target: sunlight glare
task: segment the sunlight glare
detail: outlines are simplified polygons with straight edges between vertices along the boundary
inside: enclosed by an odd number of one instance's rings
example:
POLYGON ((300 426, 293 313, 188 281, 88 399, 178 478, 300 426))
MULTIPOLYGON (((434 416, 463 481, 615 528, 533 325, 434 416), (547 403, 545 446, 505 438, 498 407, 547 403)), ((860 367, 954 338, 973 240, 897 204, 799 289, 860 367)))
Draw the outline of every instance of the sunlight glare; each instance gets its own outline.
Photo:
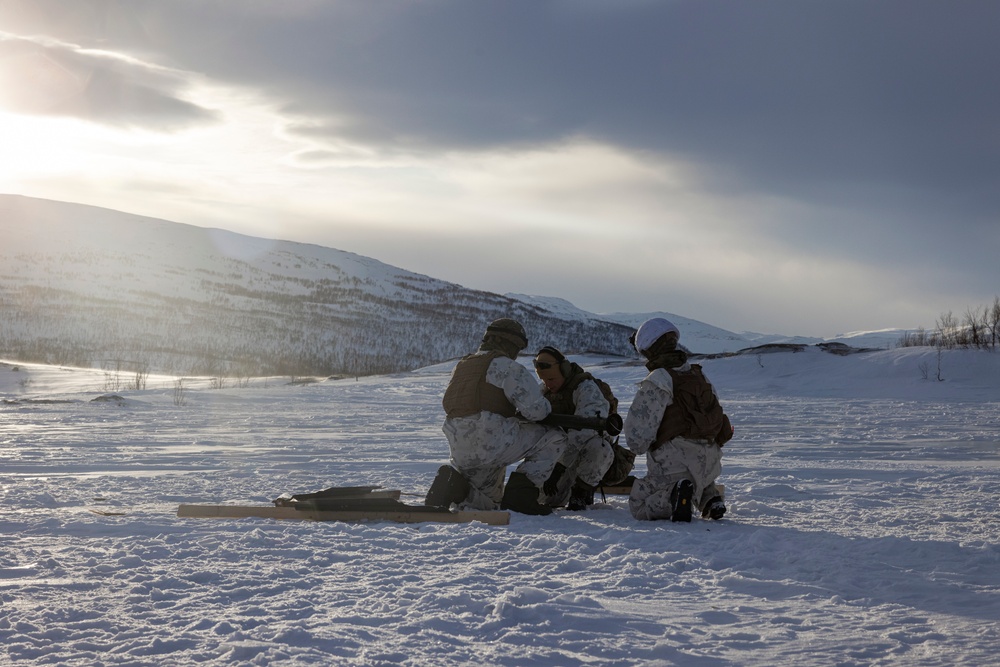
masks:
POLYGON ((83 154, 75 149, 73 135, 83 125, 77 121, 66 119, 38 118, 0 112, 0 182, 6 190, 14 182, 21 182, 63 171, 71 171, 83 166, 83 154))

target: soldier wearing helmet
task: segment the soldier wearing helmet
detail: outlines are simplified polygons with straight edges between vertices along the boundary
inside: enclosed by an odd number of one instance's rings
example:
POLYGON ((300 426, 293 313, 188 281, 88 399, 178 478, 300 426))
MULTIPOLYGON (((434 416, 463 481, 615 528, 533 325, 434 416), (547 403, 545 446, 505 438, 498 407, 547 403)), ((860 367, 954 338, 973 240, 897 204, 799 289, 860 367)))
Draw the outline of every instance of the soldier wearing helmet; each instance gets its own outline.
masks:
POLYGON ((640 384, 624 423, 624 430, 629 448, 638 455, 647 454, 647 476, 634 482, 629 500, 630 511, 636 518, 644 520, 666 519, 690 522, 693 510, 699 510, 704 519, 720 519, 726 511, 721 492, 714 482, 721 472, 721 446, 731 438, 733 429, 719 402, 714 389, 704 376, 699 365, 688 364, 688 352, 678 345, 680 333, 674 324, 663 318, 653 318, 643 323, 635 333, 633 343, 650 372, 640 384))
POLYGON ((529 370, 517 361, 518 353, 527 346, 528 340, 523 326, 513 319, 502 318, 489 323, 478 351, 462 358, 455 367, 442 401, 446 414, 443 430, 448 440, 451 456, 450 464, 440 467, 427 495, 426 505, 450 506, 453 502, 464 508, 487 510, 501 508, 528 514, 549 514, 553 510, 540 502, 542 486, 551 474, 566 445, 566 434, 562 430, 536 424, 551 413, 551 406, 529 370), (519 462, 518 466, 504 486, 505 468, 519 462))

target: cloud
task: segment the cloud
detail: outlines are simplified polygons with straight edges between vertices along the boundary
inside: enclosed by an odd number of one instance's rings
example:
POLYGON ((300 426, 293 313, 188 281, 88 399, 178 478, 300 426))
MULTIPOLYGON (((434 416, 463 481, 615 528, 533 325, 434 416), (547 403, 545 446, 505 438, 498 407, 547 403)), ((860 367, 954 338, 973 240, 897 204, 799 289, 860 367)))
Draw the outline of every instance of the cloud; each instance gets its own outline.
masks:
MULTIPOLYGON (((694 317, 706 308, 748 314, 759 280, 770 290, 755 299, 790 319, 828 297, 842 302, 818 307, 811 320, 842 318, 909 316, 915 303, 935 314, 946 299, 990 300, 1000 279, 995 259, 1000 213, 1000 89, 993 83, 1000 64, 1000 4, 927 0, 810 2, 521 0, 424 2, 201 0, 10 0, 0 4, 0 26, 23 37, 1 43, 0 70, 7 105, 36 113, 70 113, 99 122, 170 130, 218 122, 220 136, 200 133, 197 155, 170 145, 146 149, 162 166, 175 161, 188 169, 177 178, 203 189, 158 208, 200 200, 216 225, 227 215, 302 221, 339 231, 315 240, 483 289, 540 293, 539 281, 568 298, 614 291, 608 278, 579 268, 608 257, 621 298, 686 300, 694 317), (466 260, 484 244, 523 261, 517 285, 502 283, 506 264, 483 253, 472 272, 466 260), (14 61, 22 58, 58 83, 31 89, 14 61), (642 268, 653 264, 680 273, 681 279, 642 283, 642 268), (567 259, 548 268, 543 250, 559 243, 567 259), (256 113, 252 130, 234 119, 256 113), (196 96, 207 88, 240 94, 196 96), (500 243, 513 229, 522 241, 500 243)), ((595 298, 583 307, 617 310, 595 298)), ((293 228, 272 222, 280 236, 293 228)))
POLYGON ((0 33, 0 106, 17 113, 77 118, 111 126, 139 127, 159 131, 168 131, 218 121, 218 114, 184 99, 183 94, 189 83, 177 73, 113 53, 87 50, 51 40, 18 38, 0 33))
POLYGON ((840 189, 879 182, 908 194, 933 190, 968 208, 998 209, 996 153, 1000 143, 994 120, 1000 107, 1000 89, 992 84, 1000 53, 992 27, 1000 23, 1000 5, 902 0, 877 3, 723 2, 620 3, 614 10, 580 2, 304 2, 285 5, 242 1, 85 3, 100 20, 53 22, 59 3, 45 0, 49 21, 74 38, 112 44, 126 52, 158 52, 178 67, 270 95, 298 125, 290 128, 320 142, 360 144, 383 151, 483 150, 514 144, 552 143, 576 135, 705 165, 722 190, 738 187, 803 198, 837 200, 840 189))

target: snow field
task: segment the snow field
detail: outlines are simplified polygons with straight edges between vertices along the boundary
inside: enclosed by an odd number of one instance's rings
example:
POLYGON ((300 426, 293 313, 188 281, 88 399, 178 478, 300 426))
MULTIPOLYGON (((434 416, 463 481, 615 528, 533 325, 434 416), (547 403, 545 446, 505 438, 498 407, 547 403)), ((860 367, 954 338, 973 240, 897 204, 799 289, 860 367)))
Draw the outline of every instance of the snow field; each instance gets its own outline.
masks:
MULTIPOLYGON (((995 355, 956 351, 945 361, 946 382, 920 380, 913 351, 902 350, 847 357, 806 353, 707 361, 705 367, 738 431, 725 451, 723 475, 730 510, 723 522, 642 523, 630 518, 625 497, 610 496, 590 511, 533 518, 515 514, 506 528, 472 524, 359 524, 177 518, 178 503, 268 503, 280 494, 341 485, 379 484, 404 490, 404 501, 419 502, 438 466, 447 459, 440 405, 449 365, 401 375, 290 386, 273 379, 249 388, 214 390, 193 385, 183 406, 174 405, 168 378, 111 402, 97 402, 100 373, 0 364, 0 483, 0 664, 77 665, 776 665, 984 665, 993 662, 998 639, 1000 592, 996 489, 1000 487, 1000 369, 995 355)), ((626 409, 643 368, 621 364, 592 370, 610 382, 626 409)))

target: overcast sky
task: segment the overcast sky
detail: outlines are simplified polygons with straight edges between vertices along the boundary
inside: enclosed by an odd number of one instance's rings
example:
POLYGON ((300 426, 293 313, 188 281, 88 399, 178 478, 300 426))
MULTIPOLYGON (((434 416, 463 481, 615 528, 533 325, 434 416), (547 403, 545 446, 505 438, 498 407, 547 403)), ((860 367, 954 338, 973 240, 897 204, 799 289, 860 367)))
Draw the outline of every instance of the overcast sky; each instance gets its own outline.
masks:
POLYGON ((956 0, 762 0, 358 1, 311 0, 0 0, 0 192, 85 203, 182 222, 338 248, 476 289, 562 297, 593 313, 669 311, 728 329, 829 337, 849 331, 933 326, 942 313, 990 305, 1000 287, 1000 2, 956 0))

